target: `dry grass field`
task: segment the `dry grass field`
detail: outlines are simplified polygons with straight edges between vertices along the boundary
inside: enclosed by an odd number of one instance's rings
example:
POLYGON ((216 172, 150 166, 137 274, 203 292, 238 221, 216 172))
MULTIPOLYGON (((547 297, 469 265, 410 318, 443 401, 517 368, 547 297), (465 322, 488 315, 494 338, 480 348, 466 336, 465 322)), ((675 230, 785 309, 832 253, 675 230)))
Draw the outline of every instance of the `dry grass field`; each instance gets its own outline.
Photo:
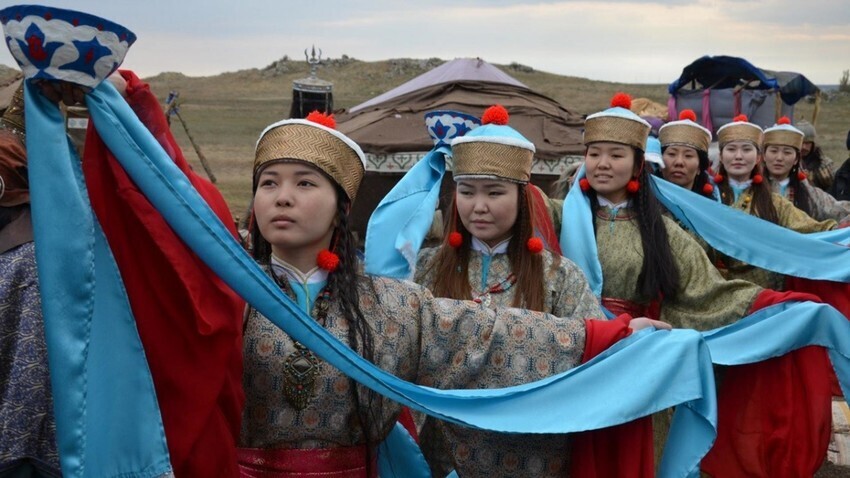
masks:
MULTIPOLYGON (((211 77, 188 77, 178 73, 164 73, 148 79, 157 96, 164 99, 171 90, 179 91, 182 115, 212 166, 220 188, 235 215, 241 215, 250 197, 250 174, 254 142, 264 127, 274 121, 287 117, 290 110, 293 80, 306 77, 309 71, 306 62, 281 60, 262 69, 243 70, 211 77)), ((331 60, 319 69, 319 77, 334 83, 335 109, 351 107, 393 88, 440 64, 441 60, 389 60, 377 62, 365 62, 345 58, 331 60)), ((625 91, 636 97, 645 97, 665 104, 667 99, 666 85, 658 84, 650 85, 611 83, 504 66, 498 66, 504 71, 535 90, 553 98, 569 109, 580 114, 589 114, 604 108, 614 92, 625 91)), ((844 141, 850 125, 850 96, 838 96, 822 103, 817 124, 821 143, 829 156, 841 163, 847 156, 844 141)), ((200 168, 197 158, 182 128, 175 124, 172 129, 190 161, 200 168)), ((797 118, 811 118, 813 105, 802 101, 797 105, 797 118)))
MULTIPOLYGON (((266 125, 288 116, 291 100, 293 80, 308 76, 309 70, 307 63, 284 58, 264 68, 244 70, 208 77, 189 77, 179 73, 164 73, 147 79, 155 93, 163 102, 171 89, 180 92, 181 113, 218 179, 217 185, 230 205, 235 216, 242 215, 250 197, 250 175, 254 144, 258 135, 266 125)), ((334 83, 334 109, 351 107, 393 88, 442 63, 440 59, 411 60, 407 59, 366 62, 344 58, 327 60, 319 69, 318 77, 334 83)), ((588 114, 604 109, 613 93, 624 90, 634 97, 644 97, 666 104, 667 96, 666 85, 613 83, 552 74, 528 68, 496 65, 534 90, 551 97, 578 114, 588 114)), ((844 144, 850 124, 850 95, 833 95, 831 100, 822 102, 817 123, 821 145, 830 157, 840 163, 848 157, 844 144)), ((181 126, 175 121, 172 128, 189 161, 200 171, 198 158, 181 126)), ((802 100, 797 106, 796 117, 811 119, 813 105, 802 100)), ((0 66, 0 78, 16 72, 0 66)))

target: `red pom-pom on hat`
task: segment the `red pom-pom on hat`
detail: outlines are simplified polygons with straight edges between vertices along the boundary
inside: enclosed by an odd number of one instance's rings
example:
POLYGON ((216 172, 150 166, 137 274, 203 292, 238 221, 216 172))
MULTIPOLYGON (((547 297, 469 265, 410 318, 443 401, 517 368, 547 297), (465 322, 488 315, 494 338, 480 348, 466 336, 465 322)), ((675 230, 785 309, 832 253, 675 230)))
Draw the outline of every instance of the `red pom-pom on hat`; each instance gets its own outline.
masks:
POLYGON ((625 109, 631 109, 632 100, 631 96, 627 94, 622 92, 617 92, 612 98, 610 103, 612 107, 621 107, 625 109))
POLYGON ((319 124, 332 129, 336 129, 336 122, 332 114, 328 115, 317 110, 315 110, 308 114, 305 119, 312 122, 319 124))
POLYGON ((501 125, 507 125, 509 121, 509 112, 502 106, 497 104, 486 109, 483 114, 481 119, 482 125, 490 124, 501 125))
POLYGON ((679 115, 679 120, 689 120, 693 122, 696 122, 696 113, 691 109, 686 109, 682 111, 681 111, 679 115))
POLYGON ((790 125, 791 123, 790 119, 786 116, 783 116, 779 118, 777 122, 778 125, 790 125))
POLYGON ((542 252, 544 248, 543 242, 540 238, 536 237, 531 237, 527 242, 527 249, 531 252, 535 254, 542 252))
POLYGON ((760 174, 755 174, 752 178, 753 185, 754 184, 758 185, 760 184, 764 181, 764 177, 760 174))
POLYGON ((714 189, 713 185, 709 183, 705 183, 702 188, 702 192, 705 194, 709 195, 713 193, 714 189))
POLYGON ((336 270, 339 266, 340 260, 339 256, 327 249, 323 249, 318 253, 317 260, 317 265, 322 269, 332 272, 336 270))
POLYGON ((748 117, 744 114, 739 114, 733 118, 733 122, 748 122, 748 117))
POLYGON ((579 180, 579 186, 582 191, 585 192, 590 191, 591 187, 589 180, 587 178, 583 178, 579 180))
POLYGON ((459 248, 463 242, 463 237, 458 231, 454 231, 449 234, 448 240, 448 244, 453 248, 459 248))

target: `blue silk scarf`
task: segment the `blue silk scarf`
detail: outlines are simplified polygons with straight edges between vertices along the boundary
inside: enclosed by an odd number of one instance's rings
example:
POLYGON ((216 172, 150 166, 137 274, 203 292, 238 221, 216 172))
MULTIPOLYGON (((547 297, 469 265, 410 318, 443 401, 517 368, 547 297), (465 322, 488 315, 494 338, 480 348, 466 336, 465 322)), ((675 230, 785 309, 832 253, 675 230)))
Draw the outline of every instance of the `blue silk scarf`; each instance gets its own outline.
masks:
POLYGON ((170 472, 171 468, 161 417, 151 376, 120 274, 100 226, 95 218, 85 190, 79 156, 65 135, 64 122, 59 109, 27 85, 25 89, 28 163, 37 261, 57 431, 57 442, 63 475, 67 477, 157 477, 170 472))
MULTIPOLYGON (((301 311, 256 264, 238 244, 112 86, 106 81, 86 96, 87 106, 100 136, 137 185, 177 233, 219 276, 267 318, 323 359, 366 386, 398 402, 450 422, 494 431, 528 433, 566 433, 608 427, 678 405, 671 432, 689 437, 669 443, 659 473, 665 477, 697 476, 699 463, 716 436, 716 401, 709 353, 699 333, 687 330, 668 332, 643 331, 621 341, 585 365, 540 381, 503 389, 443 391, 411 384, 383 371, 348 348, 301 311)), ((28 131, 40 140, 30 152, 37 166, 33 177, 39 185, 37 238, 49 313, 54 318, 48 322, 52 369, 63 372, 56 383, 57 427, 63 442, 63 460, 73 466, 88 453, 100 454, 99 460, 90 460, 84 476, 153 476, 167 468, 167 456, 152 387, 138 342, 120 339, 135 332, 119 285, 116 301, 124 303, 126 320, 112 320, 110 334, 86 336, 86 319, 68 320, 76 307, 85 309, 74 315, 85 315, 91 281, 86 275, 92 266, 79 268, 80 254, 92 249, 96 232, 86 197, 85 186, 75 164, 71 146, 65 142, 58 109, 32 93, 31 108, 47 114, 32 113, 28 131), (86 403, 86 390, 99 383, 110 383, 102 392, 101 408, 74 415, 63 411, 86 403), (95 429, 84 420, 103 425, 99 430, 123 430, 98 443, 74 441, 83 431, 95 429), (79 362, 85 347, 109 348, 109 360, 79 362), (115 380, 125 374, 142 376, 148 380, 132 380, 128 387, 116 388, 115 380), (69 204, 90 218, 88 228, 76 223, 77 214, 69 214, 69 204), (131 353, 137 357, 131 364, 122 356, 131 353), (70 252, 63 243, 75 244, 70 252), (77 270, 69 279, 68 270, 77 270), (74 290, 56 289, 61 285, 74 290), (156 452, 142 453, 150 447, 156 452), (46 138, 63 138, 61 142, 46 138)), ((399 435, 393 434, 385 444, 391 458, 398 458, 393 451, 399 435)), ((113 263, 112 281, 120 280, 113 263)))

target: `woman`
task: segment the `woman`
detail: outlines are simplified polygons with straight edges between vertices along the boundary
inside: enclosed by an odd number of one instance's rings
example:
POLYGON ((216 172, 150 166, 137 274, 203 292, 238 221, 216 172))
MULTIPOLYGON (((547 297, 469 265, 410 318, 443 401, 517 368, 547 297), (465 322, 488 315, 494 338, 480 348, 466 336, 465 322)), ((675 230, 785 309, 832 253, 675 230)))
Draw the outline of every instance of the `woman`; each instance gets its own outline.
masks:
POLYGON ((662 126, 659 132, 659 139, 661 143, 663 161, 665 166, 661 171, 663 178, 686 189, 709 198, 714 198, 715 189, 708 174, 710 166, 708 151, 712 132, 696 123, 696 114, 690 109, 681 111, 678 121, 673 121, 662 126))
POLYGON ((813 218, 821 221, 831 219, 841 222, 847 221, 850 214, 850 202, 839 201, 823 190, 812 186, 800 166, 803 133, 791 125, 788 117, 781 117, 776 125, 764 131, 764 160, 773 192, 792 202, 796 207, 813 218))
MULTIPOLYGON (((721 201, 725 204, 760 218, 802 233, 818 232, 833 229, 837 223, 832 220, 818 222, 795 207, 791 202, 772 192, 762 173, 761 160, 761 148, 763 133, 760 127, 747 121, 746 115, 740 115, 731 122, 718 129, 721 165, 714 181, 719 186, 721 201)), ((715 263, 725 277, 743 279, 773 289, 781 290, 784 285, 784 276, 757 268, 722 255, 718 253, 715 263)))
MULTIPOLYGON (((530 381, 538 376, 536 369, 506 372, 502 363, 481 360, 487 351, 509 357, 526 353, 551 374, 571 367, 610 344, 613 338, 628 334, 623 321, 561 319, 516 309, 489 310, 475 303, 433 298, 427 290, 409 282, 360 275, 348 214, 364 173, 364 156, 357 144, 335 130, 332 118, 312 113, 307 120, 285 120, 269 126, 259 137, 254 166, 253 253, 283 289, 318 322, 365 357, 399 377, 440 388, 473 386, 481 380, 497 385, 530 381)), ((338 370, 323 365, 313 354, 251 308, 245 322, 245 374, 246 404, 241 438, 240 465, 244 476, 282 476, 286 469, 304 472, 337 472, 326 476, 375 476, 375 449, 391 430, 400 407, 350 380, 338 370)), ((636 329, 648 321, 634 322, 636 329)))
MULTIPOLYGON (((542 240, 535 236, 536 211, 531 196, 530 179, 534 145, 508 125, 510 115, 499 105, 487 109, 481 118, 482 126, 452 141, 453 177, 457 187, 447 214, 450 219, 442 246, 420 250, 414 281, 433 291, 436 297, 473 300, 489 307, 517 307, 563 316, 603 317, 598 302, 590 290, 582 272, 574 263, 545 249, 542 240)), ((532 457, 540 464, 535 475, 560 476, 566 473, 567 435, 524 435, 520 437, 468 429, 428 417, 421 433, 422 448, 433 470, 442 476, 451 471, 450 453, 444 449, 444 441, 498 449, 499 454, 532 457)), ((494 387, 494 382, 478 382, 478 387, 494 387)), ((491 464, 480 464, 476 467, 481 471, 491 464)))
MULTIPOLYGON (((677 326, 707 330, 731 323, 755 311, 788 298, 749 282, 738 280, 725 280, 713 266, 700 245, 670 219, 662 215, 661 207, 651 192, 642 152, 650 126, 628 110, 630 101, 626 95, 618 94, 615 98, 611 109, 589 116, 585 123, 586 165, 585 177, 578 182, 589 200, 593 223, 581 221, 585 212, 576 208, 585 207, 577 195, 565 203, 562 243, 566 256, 585 264, 595 260, 601 268, 601 293, 603 305, 613 312, 641 311, 677 326), (591 227, 596 250, 581 241, 591 227)), ((756 456, 767 456, 767 463, 780 463, 796 439, 806 443, 813 428, 808 421, 788 434, 786 428, 767 429, 758 422, 750 432, 745 454, 757 449, 756 456)), ((822 456, 800 452, 794 457, 800 460, 799 468, 787 465, 789 469, 807 469, 822 460, 822 456)), ((731 414, 720 414, 720 432, 734 430, 740 419, 731 414)), ((596 431, 584 436, 580 440, 607 442, 606 431, 596 431)), ((624 426, 644 427, 646 433, 652 433, 649 419, 642 419, 624 426)), ((578 440, 574 449, 574 462, 583 457, 578 440)), ((722 463, 738 464, 727 455, 719 455, 722 463)), ((826 400, 822 409, 829 411, 828 394, 826 400)), ((601 461, 598 466, 611 466, 601 461)))

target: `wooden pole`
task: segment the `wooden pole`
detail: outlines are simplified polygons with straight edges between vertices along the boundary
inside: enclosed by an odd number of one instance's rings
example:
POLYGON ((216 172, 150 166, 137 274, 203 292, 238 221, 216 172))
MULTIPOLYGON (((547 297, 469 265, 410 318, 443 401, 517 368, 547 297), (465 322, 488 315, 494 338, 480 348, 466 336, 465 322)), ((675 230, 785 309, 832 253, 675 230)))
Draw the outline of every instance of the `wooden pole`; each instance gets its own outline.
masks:
POLYGON ((215 184, 217 180, 200 148, 195 141, 189 130, 187 124, 180 114, 179 110, 176 106, 177 101, 173 101, 169 107, 168 116, 170 119, 171 114, 175 115, 179 120, 183 127, 185 132, 197 155, 210 181, 215 184))

